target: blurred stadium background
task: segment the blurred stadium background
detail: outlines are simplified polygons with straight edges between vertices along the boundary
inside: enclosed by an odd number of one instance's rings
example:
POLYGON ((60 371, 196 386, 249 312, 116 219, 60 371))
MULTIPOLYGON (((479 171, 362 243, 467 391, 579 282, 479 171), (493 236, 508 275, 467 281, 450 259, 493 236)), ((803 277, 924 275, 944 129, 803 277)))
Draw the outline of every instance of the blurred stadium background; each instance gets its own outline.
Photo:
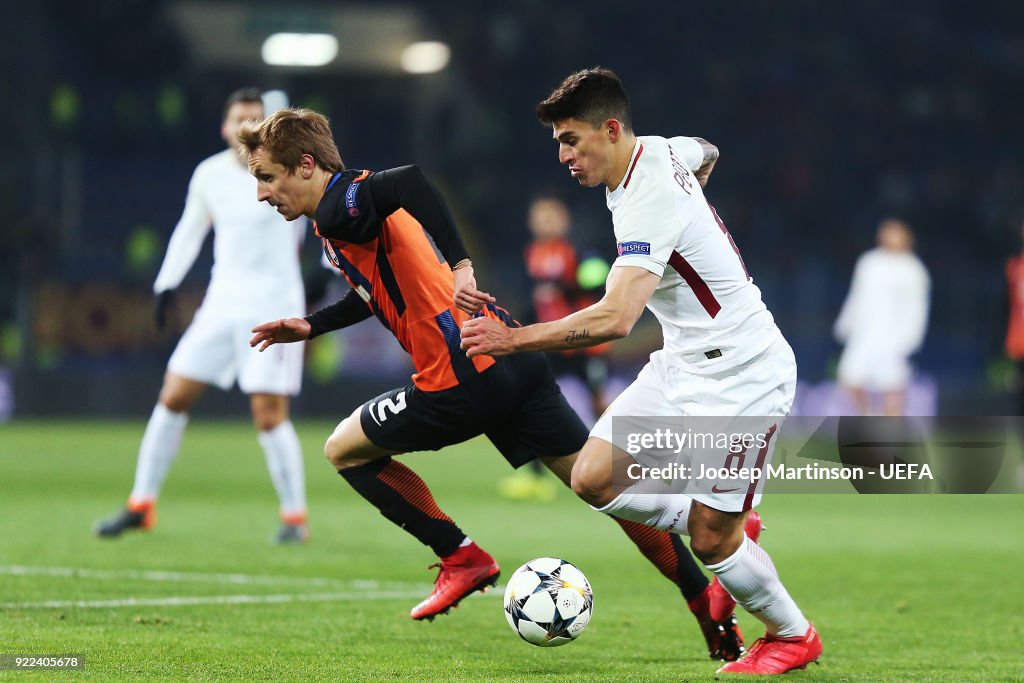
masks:
MULTIPOLYGON (((802 381, 810 387, 831 380, 838 348, 830 333, 857 255, 872 245, 879 218, 900 215, 915 228, 918 251, 933 277, 932 313, 926 343, 916 359, 926 387, 937 387, 937 410, 947 414, 1006 414, 1013 411, 1002 344, 1006 320, 1004 261, 1018 249, 1024 193, 1024 137, 1020 123, 1024 59, 1024 5, 1009 2, 651 3, 626 13, 619 3, 473 3, 439 0, 415 3, 126 1, 22 3, 0 29, 8 67, 0 85, 8 123, 0 179, 0 415, 143 416, 149 411, 176 334, 157 335, 151 317, 151 286, 195 163, 222 148, 217 131, 223 97, 242 84, 284 90, 292 102, 330 115, 344 160, 351 166, 377 169, 414 162, 423 166, 448 197, 478 265, 479 280, 515 312, 525 316, 529 288, 520 257, 527 238, 525 207, 537 192, 557 192, 575 212, 573 239, 580 248, 613 257, 614 245, 601 191, 580 191, 557 162, 555 147, 532 108, 569 71, 598 63, 618 70, 631 94, 638 133, 700 135, 718 144, 723 154, 707 193, 732 231, 764 297, 796 351, 802 381), (265 39, 278 32, 333 34, 338 54, 324 66, 274 66, 261 57, 265 39), (444 43, 440 55, 407 50, 423 40, 444 43)), ((402 352, 369 323, 341 340, 314 343, 296 416, 340 416, 359 400, 408 376, 402 352)), ((630 376, 654 341, 621 344, 614 361, 620 375, 630 376)), ((245 415, 245 401, 211 392, 199 411, 245 415)), ((204 290, 210 262, 208 245, 186 283, 194 307, 204 290)), ((306 240, 307 271, 319 269, 315 240, 306 240)))
MULTIPOLYGON (((225 95, 253 84, 330 115, 345 163, 367 169, 419 163, 446 195, 473 256, 481 284, 520 317, 529 316, 530 285, 520 256, 528 240, 527 205, 539 193, 555 193, 571 206, 577 250, 613 259, 615 246, 602 191, 576 188, 532 109, 567 73, 596 63, 617 70, 631 95, 638 134, 704 136, 722 149, 708 192, 797 356, 801 380, 796 410, 812 416, 840 409, 833 383, 839 348, 831 332, 858 255, 873 245, 878 221, 889 214, 909 221, 933 281, 931 317, 909 410, 954 415, 1016 415, 1013 363, 1002 354, 1007 317, 1005 260, 1020 250, 1024 211, 1024 4, 1000 1, 634 3, 522 1, 504 3, 187 0, 36 1, 6 8, 0 26, 2 121, 10 134, 0 146, 0 418, 0 483, 0 643, 23 652, 87 652, 92 679, 397 680, 713 680, 694 625, 671 585, 658 578, 613 527, 564 490, 543 506, 503 500, 493 486, 509 470, 481 439, 434 456, 409 458, 448 510, 510 570, 535 555, 560 555, 586 569, 602 610, 580 643, 553 651, 529 648, 508 631, 494 598, 473 599, 433 626, 409 621, 408 609, 429 587, 429 552, 395 529, 328 470, 319 455, 325 434, 363 399, 408 380, 409 361, 387 332, 371 321, 309 344, 303 392, 292 405, 307 466, 313 543, 271 550, 266 538, 276 522, 272 488, 259 462, 244 398, 211 390, 196 408, 182 460, 170 477, 157 531, 110 544, 93 539, 88 526, 122 500, 167 359, 207 283, 212 254, 208 243, 181 290, 178 329, 158 334, 152 318, 152 285, 196 163, 223 148, 218 132, 225 95), (325 65, 275 65, 273 34, 327 33, 325 65), (369 584, 401 587, 402 595, 366 596, 369 584)), ((766 499, 766 547, 827 641, 826 659, 805 680, 1020 680, 1022 496, 776 496, 766 499)), ((632 377, 660 338, 650 323, 617 344, 611 360, 618 385, 632 377)), ((325 279, 315 238, 308 236, 302 256, 309 284, 325 279)), ((749 637, 760 632, 752 617, 740 616, 749 637)), ((335 279, 325 298, 344 289, 335 279)))

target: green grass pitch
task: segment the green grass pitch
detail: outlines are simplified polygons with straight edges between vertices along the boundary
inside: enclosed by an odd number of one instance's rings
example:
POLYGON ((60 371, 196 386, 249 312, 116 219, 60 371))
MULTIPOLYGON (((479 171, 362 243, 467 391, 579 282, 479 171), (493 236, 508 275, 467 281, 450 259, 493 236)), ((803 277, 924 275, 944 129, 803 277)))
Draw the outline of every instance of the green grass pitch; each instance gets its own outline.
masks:
MULTIPOLYGON (((498 591, 466 600, 460 608, 432 623, 413 623, 407 611, 431 589, 433 555, 354 494, 321 457, 321 446, 332 424, 305 422, 298 425, 306 454, 312 542, 302 547, 274 547, 268 541, 277 525, 276 501, 254 433, 246 422, 214 422, 195 418, 164 490, 156 530, 108 542, 93 538, 90 525, 122 504, 131 484, 142 423, 17 422, 0 428, 0 653, 85 653, 85 671, 0 672, 2 680, 196 680, 621 681, 714 680, 715 664, 707 660, 697 626, 676 591, 635 551, 616 525, 562 490, 554 503, 512 503, 496 496, 495 481, 509 471, 490 444, 479 439, 437 454, 414 454, 403 458, 431 485, 441 506, 477 541, 495 555, 507 575, 525 561, 544 554, 566 558, 586 572, 595 590, 595 616, 580 640, 558 649, 539 649, 520 641, 505 623, 498 591)), ((791 593, 822 633, 825 651, 820 665, 788 675, 791 681, 1024 681, 1024 582, 1024 495, 941 496, 769 495, 761 508, 768 529, 762 538, 791 593)), ((739 619, 750 641, 762 632, 756 620, 744 614, 739 619)))

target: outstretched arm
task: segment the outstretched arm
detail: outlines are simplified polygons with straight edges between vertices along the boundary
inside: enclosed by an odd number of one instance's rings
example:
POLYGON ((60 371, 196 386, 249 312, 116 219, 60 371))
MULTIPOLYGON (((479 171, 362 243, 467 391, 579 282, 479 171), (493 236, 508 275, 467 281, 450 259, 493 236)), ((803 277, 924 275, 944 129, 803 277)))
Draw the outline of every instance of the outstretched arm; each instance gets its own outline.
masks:
POLYGON ((350 290, 348 294, 340 300, 304 318, 288 318, 262 324, 250 330, 255 334, 250 340, 250 347, 258 347, 261 352, 275 343, 287 343, 311 339, 324 333, 352 325, 373 315, 369 308, 355 290, 350 290))
POLYGON ((351 289, 344 297, 333 304, 320 309, 304 318, 311 326, 309 338, 314 338, 322 334, 349 326, 371 317, 372 313, 368 305, 355 289, 351 289))
POLYGON ((593 346, 626 336, 640 317, 647 302, 661 281, 660 277, 643 268, 632 266, 612 267, 607 283, 606 294, 598 303, 558 320, 519 328, 509 328, 489 318, 479 317, 466 322, 463 326, 461 347, 467 352, 467 356, 486 355, 498 356, 523 351, 553 351, 593 346))
POLYGON ((258 325, 251 330, 254 334, 249 343, 251 347, 259 346, 260 353, 275 343, 287 343, 306 340, 310 335, 310 324, 303 318, 287 318, 258 325))

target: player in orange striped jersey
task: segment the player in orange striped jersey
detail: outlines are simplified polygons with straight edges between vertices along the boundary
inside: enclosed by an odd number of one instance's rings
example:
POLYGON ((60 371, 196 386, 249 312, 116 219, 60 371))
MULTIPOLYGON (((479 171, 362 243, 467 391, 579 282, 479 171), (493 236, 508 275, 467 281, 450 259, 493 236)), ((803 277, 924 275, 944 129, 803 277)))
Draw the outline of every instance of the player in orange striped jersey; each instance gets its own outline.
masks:
MULTIPOLYGON (((500 570, 492 557, 470 540, 437 504, 423 480, 391 456, 410 451, 436 450, 484 433, 514 467, 539 457, 567 486, 573 463, 588 431, 564 399, 542 354, 523 354, 508 358, 467 358, 460 348, 460 327, 469 317, 461 308, 482 308, 482 315, 510 326, 519 326, 489 295, 476 290, 472 265, 444 202, 416 166, 376 172, 345 170, 325 117, 305 109, 280 110, 262 122, 243 126, 238 134, 257 182, 258 199, 269 203, 288 219, 312 217, 329 259, 342 271, 353 289, 342 300, 305 318, 288 318, 257 326, 250 344, 262 350, 275 343, 300 341, 376 316, 409 352, 416 370, 411 383, 367 402, 341 422, 326 442, 325 455, 350 485, 386 517, 438 553, 441 569, 432 594, 412 610, 413 619, 429 619, 447 611, 465 596, 496 582, 500 570), (460 284, 465 300, 455 301, 455 284, 460 284)), ((629 522, 619 522, 648 558, 690 598, 705 606, 710 601, 708 582, 676 536, 629 522)), ((714 652, 734 659, 742 645, 716 623, 714 652)))
MULTIPOLYGON (((556 320, 597 302, 591 282, 585 290, 580 277, 580 266, 575 248, 568 238, 572 221, 569 209, 563 201, 555 196, 541 195, 532 200, 527 211, 528 225, 532 238, 524 249, 524 261, 531 284, 533 318, 537 322, 556 320)), ((548 353, 547 358, 560 385, 565 377, 576 377, 589 394, 589 419, 586 408, 572 404, 585 422, 595 420, 606 410, 605 387, 608 375, 607 353, 611 350, 611 342, 599 346, 548 353)), ((516 500, 528 499, 551 500, 556 494, 555 483, 544 473, 540 461, 534 461, 499 482, 498 490, 505 497, 516 500)), ((603 264, 603 260, 595 257, 588 265, 596 261, 603 264)), ((603 277, 600 282, 603 289, 603 277)))
MULTIPOLYGON (((1010 257, 1007 262, 1005 269, 1008 289, 1009 315, 1007 329, 1004 346, 1007 357, 1015 363, 1016 367, 1014 383, 1018 399, 1017 408, 1018 414, 1024 414, 1024 249, 1020 254, 1010 257)), ((1024 220, 1021 226, 1021 235, 1024 239, 1024 220)))
MULTIPOLYGON (((576 250, 568 238, 571 222, 570 212, 564 202, 553 196, 540 196, 531 203, 529 210, 529 226, 533 238, 524 251, 524 259, 528 274, 533 284, 532 299, 536 322, 547 322, 559 319, 595 303, 600 299, 600 294, 595 294, 593 285, 584 285, 580 277, 576 250)), ((569 375, 578 377, 585 385, 590 395, 592 412, 595 421, 606 409, 605 384, 608 372, 606 357, 611 348, 611 342, 600 345, 549 353, 548 357, 556 376, 569 375)))

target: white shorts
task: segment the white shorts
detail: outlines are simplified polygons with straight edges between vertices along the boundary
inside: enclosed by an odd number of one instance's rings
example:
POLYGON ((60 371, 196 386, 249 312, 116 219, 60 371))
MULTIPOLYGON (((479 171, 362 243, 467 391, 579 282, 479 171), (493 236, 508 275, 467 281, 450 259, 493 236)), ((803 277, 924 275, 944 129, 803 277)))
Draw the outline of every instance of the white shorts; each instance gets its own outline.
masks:
POLYGON ((275 344, 262 353, 248 345, 252 327, 284 316, 268 317, 262 313, 242 310, 228 310, 222 306, 211 306, 205 303, 197 311, 191 323, 177 345, 168 363, 168 369, 178 375, 227 390, 237 381, 240 389, 247 394, 261 393, 279 395, 297 395, 301 387, 304 343, 275 344))
POLYGON ((909 383, 912 373, 910 364, 906 356, 893 354, 887 350, 879 353, 877 349, 853 345, 847 345, 841 354, 837 370, 837 376, 840 383, 845 386, 865 389, 871 391, 892 391, 904 389, 909 383))
MULTIPOLYGON (((663 351, 655 352, 636 380, 614 400, 592 430, 590 434, 627 451, 626 434, 636 424, 646 429, 670 423, 677 432, 682 424, 686 430, 698 432, 740 430, 747 434, 754 423, 765 441, 752 444, 737 457, 725 449, 714 451, 716 462, 703 464, 713 468, 765 468, 770 461, 779 429, 794 400, 796 383, 796 361, 792 350, 784 339, 780 339, 770 347, 747 362, 733 369, 709 375, 697 375, 671 364, 671 357, 663 351), (671 418, 660 425, 650 417, 671 418), (613 434, 613 418, 617 422, 613 434)), ((749 510, 760 502, 765 478, 753 482, 697 477, 698 467, 693 463, 692 478, 687 480, 683 492, 700 502, 715 509, 732 512, 749 510)), ((632 457, 646 467, 659 467, 680 460, 664 453, 645 451, 632 457)))

